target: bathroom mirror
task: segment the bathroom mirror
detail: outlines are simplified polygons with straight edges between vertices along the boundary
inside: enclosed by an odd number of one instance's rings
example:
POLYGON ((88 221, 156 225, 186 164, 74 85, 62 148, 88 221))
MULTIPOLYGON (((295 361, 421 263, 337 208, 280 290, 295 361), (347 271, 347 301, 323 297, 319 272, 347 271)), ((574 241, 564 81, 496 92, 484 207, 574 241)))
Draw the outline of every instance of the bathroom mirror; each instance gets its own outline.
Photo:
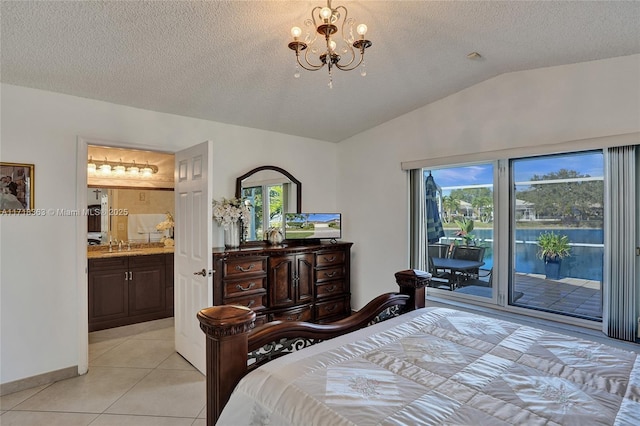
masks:
POLYGON ((109 243, 109 238, 113 241, 150 242, 159 242, 166 232, 157 231, 155 226, 166 219, 166 213, 174 214, 175 208, 174 193, 172 189, 90 187, 88 187, 87 192, 87 204, 88 230, 87 241, 88 245, 103 245, 109 243))
POLYGON ((241 241, 245 243, 263 241, 265 237, 264 233, 270 227, 283 227, 284 213, 301 213, 302 187, 301 182, 287 171, 279 167, 266 165, 254 169, 237 178, 236 185, 236 198, 243 199, 251 205, 251 218, 243 223, 243 229, 241 241))

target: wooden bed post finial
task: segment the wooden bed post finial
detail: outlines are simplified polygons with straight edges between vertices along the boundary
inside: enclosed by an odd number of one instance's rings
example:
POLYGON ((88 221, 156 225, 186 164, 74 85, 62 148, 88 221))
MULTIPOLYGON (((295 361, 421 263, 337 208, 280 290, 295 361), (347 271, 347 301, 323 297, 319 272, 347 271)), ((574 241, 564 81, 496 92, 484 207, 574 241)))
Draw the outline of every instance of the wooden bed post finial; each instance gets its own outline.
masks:
POLYGON ((425 307, 425 288, 429 283, 431 279, 431 274, 420 270, 411 269, 409 270, 405 270, 395 273, 396 282, 400 288, 400 292, 410 296, 408 306, 410 310, 412 310, 425 307))
POLYGON ((207 425, 213 426, 219 417, 233 390, 241 378, 246 374, 247 366, 247 358, 241 354, 248 354, 248 333, 254 326, 256 315, 251 309, 245 307, 232 305, 223 305, 203 309, 198 312, 197 317, 200 322, 200 326, 206 335, 207 419, 207 425))

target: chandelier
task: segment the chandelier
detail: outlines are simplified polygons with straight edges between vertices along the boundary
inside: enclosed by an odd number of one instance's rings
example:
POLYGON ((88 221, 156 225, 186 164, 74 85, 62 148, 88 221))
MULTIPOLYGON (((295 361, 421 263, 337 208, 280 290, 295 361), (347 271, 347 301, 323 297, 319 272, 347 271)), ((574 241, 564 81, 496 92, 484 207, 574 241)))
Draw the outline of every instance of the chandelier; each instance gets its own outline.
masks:
POLYGON ((87 168, 89 175, 109 177, 123 177, 127 176, 132 177, 150 177, 159 171, 158 167, 147 162, 144 164, 139 164, 134 161, 130 163, 117 162, 107 160, 107 158, 103 161, 94 161, 91 156, 88 161, 87 168))
POLYGON ((332 9, 331 0, 327 0, 327 7, 316 6, 311 12, 311 18, 304 21, 305 31, 304 42, 300 39, 303 32, 301 28, 295 26, 290 30, 294 40, 288 44, 289 48, 295 51, 296 57, 296 68, 294 78, 300 78, 300 67, 310 71, 316 71, 327 65, 329 74, 329 87, 333 88, 332 71, 334 67, 340 70, 347 71, 355 70, 360 65, 362 77, 366 75, 364 56, 365 50, 371 46, 372 42, 364 38, 368 27, 364 24, 357 25, 356 30, 359 39, 354 38, 354 31, 355 19, 348 17, 347 7, 341 6, 332 9))

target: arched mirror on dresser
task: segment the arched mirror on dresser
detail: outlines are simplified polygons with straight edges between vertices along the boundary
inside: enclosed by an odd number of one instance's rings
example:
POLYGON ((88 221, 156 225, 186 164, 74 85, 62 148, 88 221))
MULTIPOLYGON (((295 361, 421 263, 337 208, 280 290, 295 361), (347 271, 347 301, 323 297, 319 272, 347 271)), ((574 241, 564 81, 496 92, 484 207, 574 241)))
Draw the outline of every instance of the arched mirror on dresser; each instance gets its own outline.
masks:
POLYGON ((236 198, 242 199, 251 204, 252 217, 244 223, 244 229, 242 235, 242 243, 263 242, 265 231, 271 227, 283 227, 284 213, 301 213, 302 183, 287 171, 277 166, 266 165, 255 168, 237 178, 236 183, 236 198))

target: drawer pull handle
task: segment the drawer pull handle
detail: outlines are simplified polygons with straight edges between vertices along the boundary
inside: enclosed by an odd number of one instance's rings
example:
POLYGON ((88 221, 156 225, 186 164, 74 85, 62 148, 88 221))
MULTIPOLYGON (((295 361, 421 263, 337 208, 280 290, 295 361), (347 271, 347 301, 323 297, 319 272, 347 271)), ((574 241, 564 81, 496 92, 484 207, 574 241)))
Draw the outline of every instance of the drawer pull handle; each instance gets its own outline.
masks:
POLYGON ((287 316, 287 321, 299 321, 301 318, 301 313, 299 313, 295 318, 295 320, 293 316, 290 316, 292 315, 287 316))
POLYGON ((251 300, 251 301, 248 302, 250 303, 246 304, 247 309, 248 308, 250 308, 255 304, 255 300, 251 300))
POLYGON ((333 271, 329 273, 325 272, 325 276, 329 278, 331 278, 337 275, 337 272, 335 271, 333 271))
POLYGON ((331 307, 327 307, 326 309, 328 312, 332 312, 333 311, 337 308, 337 304, 332 305, 331 307))
POLYGON ((327 292, 330 292, 328 293, 332 292, 336 290, 336 286, 335 285, 331 285, 333 286, 327 287, 327 292))
POLYGON ((239 265, 237 265, 235 269, 242 272, 248 272, 252 270, 255 266, 255 264, 251 263, 247 269, 246 267, 246 269, 239 265))
POLYGON ((251 282, 246 288, 241 286, 240 284, 236 285, 236 288, 241 291, 247 291, 254 287, 255 286, 255 282, 251 282))
POLYGON ((337 257, 333 256, 330 258, 324 257, 324 260, 328 262, 333 262, 336 258, 337 257))

